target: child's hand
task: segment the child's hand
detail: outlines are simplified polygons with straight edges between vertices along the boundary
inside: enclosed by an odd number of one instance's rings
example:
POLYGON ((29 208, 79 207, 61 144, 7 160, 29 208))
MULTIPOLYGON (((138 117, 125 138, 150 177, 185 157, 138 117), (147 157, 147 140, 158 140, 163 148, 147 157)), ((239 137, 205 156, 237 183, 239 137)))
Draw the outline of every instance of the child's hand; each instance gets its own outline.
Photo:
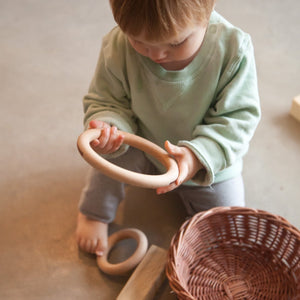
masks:
POLYGON ((94 151, 95 151, 100 154, 107 154, 112 153, 118 150, 122 144, 124 140, 124 136, 118 132, 117 128, 114 126, 111 127, 110 125, 104 122, 94 120, 89 123, 89 128, 93 129, 94 128, 98 128, 102 129, 101 134, 98 139, 93 140, 90 144, 94 151))
POLYGON ((181 147, 171 144, 168 140, 165 143, 165 148, 170 155, 175 158, 178 165, 179 170, 179 174, 177 179, 172 183, 169 186, 157 188, 156 193, 160 194, 168 192, 176 188, 183 183, 191 179, 202 167, 202 165, 193 152, 189 148, 185 147, 181 147))

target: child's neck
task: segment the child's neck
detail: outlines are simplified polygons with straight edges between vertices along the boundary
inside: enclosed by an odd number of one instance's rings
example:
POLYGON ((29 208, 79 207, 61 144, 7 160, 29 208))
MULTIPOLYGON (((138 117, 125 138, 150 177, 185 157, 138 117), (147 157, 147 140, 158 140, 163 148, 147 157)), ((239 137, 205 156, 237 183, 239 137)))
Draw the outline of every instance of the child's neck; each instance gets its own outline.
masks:
POLYGON ((163 68, 169 71, 178 71, 183 69, 189 65, 192 61, 196 55, 184 61, 177 61, 165 63, 160 64, 163 68))
POLYGON ((197 55, 200 50, 201 46, 200 46, 198 50, 189 58, 185 60, 181 61, 177 61, 171 62, 163 63, 159 64, 165 69, 169 71, 178 71, 183 69, 189 65, 197 55))

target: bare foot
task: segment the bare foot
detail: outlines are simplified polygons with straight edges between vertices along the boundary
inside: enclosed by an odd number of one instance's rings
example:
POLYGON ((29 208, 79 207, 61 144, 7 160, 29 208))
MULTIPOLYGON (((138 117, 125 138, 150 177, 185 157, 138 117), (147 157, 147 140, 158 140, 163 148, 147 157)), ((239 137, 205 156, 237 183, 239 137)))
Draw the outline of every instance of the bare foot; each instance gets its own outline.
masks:
POLYGON ((95 254, 102 257, 104 251, 107 247, 108 231, 108 224, 98 221, 91 219, 79 212, 77 221, 76 238, 77 243, 80 248, 84 251, 95 254))

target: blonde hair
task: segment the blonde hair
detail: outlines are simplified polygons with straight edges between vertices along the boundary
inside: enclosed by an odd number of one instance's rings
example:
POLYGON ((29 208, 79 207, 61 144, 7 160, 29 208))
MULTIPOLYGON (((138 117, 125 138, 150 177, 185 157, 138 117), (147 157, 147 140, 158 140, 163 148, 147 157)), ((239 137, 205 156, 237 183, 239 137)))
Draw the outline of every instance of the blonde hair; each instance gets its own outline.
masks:
POLYGON ((215 0, 110 0, 113 15, 116 22, 124 33, 134 36, 138 36, 142 31, 148 41, 156 41, 168 39, 168 38, 177 36, 180 31, 190 25, 205 25, 208 23, 210 15, 214 7, 215 0))

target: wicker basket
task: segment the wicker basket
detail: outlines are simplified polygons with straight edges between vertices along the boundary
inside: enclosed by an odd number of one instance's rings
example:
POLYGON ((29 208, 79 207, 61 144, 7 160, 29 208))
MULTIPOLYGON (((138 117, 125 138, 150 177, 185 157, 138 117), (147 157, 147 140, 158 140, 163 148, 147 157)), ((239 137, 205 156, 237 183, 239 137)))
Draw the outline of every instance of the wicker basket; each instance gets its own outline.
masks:
POLYGON ((300 299, 300 231, 283 218, 264 211, 237 207, 220 207, 199 213, 184 223, 178 232, 173 238, 169 250, 166 271, 170 286, 180 299, 218 299, 222 300, 229 299, 235 300, 246 299, 283 300, 287 299, 292 300, 300 299))

